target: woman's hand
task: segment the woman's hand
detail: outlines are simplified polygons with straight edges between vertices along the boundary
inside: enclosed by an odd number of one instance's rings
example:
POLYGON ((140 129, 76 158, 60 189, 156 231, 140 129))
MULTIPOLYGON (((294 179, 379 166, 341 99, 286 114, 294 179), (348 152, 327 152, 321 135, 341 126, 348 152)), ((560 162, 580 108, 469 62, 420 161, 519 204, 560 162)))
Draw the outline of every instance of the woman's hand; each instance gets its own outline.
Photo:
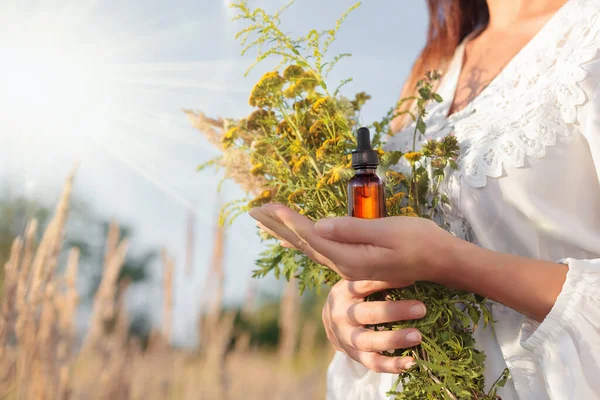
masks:
POLYGON ((409 217, 393 217, 370 220, 346 217, 324 219, 316 223, 281 204, 269 204, 251 210, 250 215, 257 220, 271 233, 287 242, 289 246, 296 247, 314 260, 334 270, 344 279, 350 281, 366 280, 387 282, 398 287, 406 282, 424 281, 440 282, 444 267, 452 255, 452 249, 459 240, 439 227, 434 222, 425 219, 409 217))
POLYGON ((379 291, 392 288, 388 282, 364 281, 351 282, 343 280, 335 285, 331 290, 323 310, 323 322, 328 338, 335 348, 366 367, 377 372, 398 373, 406 370, 415 364, 412 357, 389 357, 379 354, 383 351, 388 351, 415 346, 421 342, 421 336, 417 329, 405 329, 397 331, 377 331, 366 329, 363 325, 373 325, 397 321, 418 319, 425 316, 426 309, 424 304, 416 300, 365 302, 364 297, 379 291))

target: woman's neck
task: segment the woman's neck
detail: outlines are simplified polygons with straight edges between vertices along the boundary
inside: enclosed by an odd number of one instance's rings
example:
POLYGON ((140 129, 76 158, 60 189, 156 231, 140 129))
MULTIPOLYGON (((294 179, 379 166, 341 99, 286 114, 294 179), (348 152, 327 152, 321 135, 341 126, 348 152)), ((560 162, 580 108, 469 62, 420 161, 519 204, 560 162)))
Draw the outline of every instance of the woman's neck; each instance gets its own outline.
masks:
POLYGON ((564 5, 569 0, 487 0, 490 18, 487 29, 496 30, 503 30, 520 21, 532 18, 541 17, 554 12, 564 5))

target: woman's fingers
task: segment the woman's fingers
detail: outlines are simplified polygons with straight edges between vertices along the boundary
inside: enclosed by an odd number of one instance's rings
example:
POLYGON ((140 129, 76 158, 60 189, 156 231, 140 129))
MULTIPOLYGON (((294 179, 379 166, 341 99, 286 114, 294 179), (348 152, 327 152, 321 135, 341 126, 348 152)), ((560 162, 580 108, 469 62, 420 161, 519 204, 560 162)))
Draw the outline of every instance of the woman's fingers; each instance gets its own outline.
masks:
POLYGON ((419 319, 424 317, 426 313, 426 308, 424 304, 415 300, 408 300, 404 301, 378 301, 357 303, 348 307, 348 321, 354 325, 375 325, 384 323, 419 319))
POLYGON ((282 223, 271 216, 271 215, 260 208, 254 208, 249 211, 250 216, 256 220, 261 223, 261 225, 274 235, 279 238, 289 242, 296 245, 299 240, 298 236, 291 230, 282 223))
POLYGON ((257 226, 262 230, 266 232, 272 236, 280 240, 281 241, 286 241, 281 236, 274 231, 264 225, 262 222, 258 221, 256 222, 257 226))
POLYGON ((393 283, 389 281, 361 280, 363 281, 346 281, 347 288, 345 288, 354 298, 359 299, 363 299, 370 295, 384 290, 401 288, 411 286, 415 282, 408 282, 403 284, 393 283))
POLYGON ((357 328, 351 330, 347 339, 347 343, 357 350, 369 352, 376 352, 393 351, 399 349, 404 349, 418 345, 421 341, 422 337, 419 331, 411 328, 394 331, 376 331, 364 328, 357 328))
POLYGON ((310 249, 332 261, 334 270, 347 279, 352 280, 373 278, 379 271, 371 267, 374 264, 388 263, 393 257, 392 251, 386 248, 379 249, 370 244, 364 244, 344 243, 326 239, 318 234, 314 227, 314 222, 281 204, 270 203, 262 206, 258 212, 250 213, 255 218, 266 217, 261 220, 267 227, 281 234, 283 238, 305 253, 310 249), (284 233, 288 233, 293 232, 294 239, 290 240, 284 233))
POLYGON ((257 226, 263 231, 266 232, 277 239, 279 239, 280 243, 281 246, 287 248, 296 249, 296 247, 292 245, 292 244, 281 237, 275 232, 272 230, 268 228, 263 224, 261 222, 257 222, 257 226))
POLYGON ((257 222, 257 226, 262 230, 268 233, 274 237, 280 240, 280 245, 283 247, 287 248, 296 249, 296 247, 288 241, 287 241, 280 236, 275 232, 267 227, 262 223, 258 221, 257 222))
MULTIPOLYGON (((306 241, 301 238, 292 230, 285 225, 279 220, 266 211, 262 208, 255 208, 250 211, 251 216, 260 223, 261 228, 282 241, 290 244, 284 247, 288 247, 300 250, 316 262, 326 266, 332 269, 337 270, 336 266, 329 259, 313 249, 306 241)), ((298 214, 298 216, 305 220, 303 223, 314 224, 310 220, 298 214)), ((287 209, 291 212, 294 211, 287 209)))
POLYGON ((364 244, 372 244, 381 247, 394 248, 397 243, 396 235, 397 225, 412 222, 405 217, 395 217, 375 219, 365 219, 350 217, 324 218, 316 222, 315 229, 319 235, 330 240, 347 243, 364 244))
POLYGON ((410 369, 414 364, 414 359, 411 357, 389 357, 377 353, 367 352, 352 349, 346 352, 349 357, 365 366, 367 368, 379 373, 389 373, 396 374, 410 369))
POLYGON ((295 249, 297 250, 297 248, 290 243, 284 240, 281 240, 280 243, 281 246, 286 248, 295 249))

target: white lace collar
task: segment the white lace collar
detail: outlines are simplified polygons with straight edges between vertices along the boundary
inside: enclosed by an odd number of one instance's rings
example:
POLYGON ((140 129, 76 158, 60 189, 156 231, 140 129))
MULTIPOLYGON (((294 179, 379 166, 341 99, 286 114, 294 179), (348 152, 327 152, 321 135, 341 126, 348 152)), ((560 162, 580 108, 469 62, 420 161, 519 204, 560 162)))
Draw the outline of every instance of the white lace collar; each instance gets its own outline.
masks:
POLYGON ((454 132, 461 143, 462 151, 459 161, 459 174, 470 187, 479 188, 486 186, 487 178, 497 178, 503 175, 505 166, 520 168, 524 166, 526 157, 542 158, 545 154, 547 146, 555 145, 558 136, 570 136, 576 123, 578 106, 587 100, 578 84, 588 75, 581 65, 593 59, 597 52, 600 26, 600 6, 597 0, 569 0, 518 53, 484 90, 463 109, 446 118, 454 96, 461 69, 464 45, 458 47, 440 89, 444 102, 431 108, 427 121, 430 134, 440 136, 454 132))

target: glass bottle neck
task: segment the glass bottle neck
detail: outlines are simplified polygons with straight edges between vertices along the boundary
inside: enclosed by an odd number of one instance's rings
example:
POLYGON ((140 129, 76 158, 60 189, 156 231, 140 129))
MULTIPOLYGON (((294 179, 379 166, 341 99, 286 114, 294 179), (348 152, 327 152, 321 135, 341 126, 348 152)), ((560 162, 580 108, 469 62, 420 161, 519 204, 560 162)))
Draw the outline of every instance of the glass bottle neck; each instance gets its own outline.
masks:
POLYGON ((355 172, 355 175, 359 175, 376 174, 376 171, 377 167, 367 166, 366 167, 362 167, 354 168, 355 172))

